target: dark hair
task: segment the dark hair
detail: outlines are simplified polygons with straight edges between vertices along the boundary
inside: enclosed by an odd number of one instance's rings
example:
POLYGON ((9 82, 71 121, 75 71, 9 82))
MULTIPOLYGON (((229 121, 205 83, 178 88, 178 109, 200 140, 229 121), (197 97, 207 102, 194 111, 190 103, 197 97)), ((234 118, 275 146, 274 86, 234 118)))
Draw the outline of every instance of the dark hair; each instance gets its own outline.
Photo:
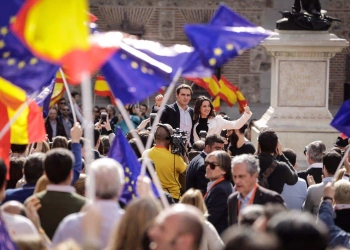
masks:
POLYGON ((141 158, 142 155, 141 154, 137 146, 136 141, 139 139, 135 138, 132 138, 132 139, 128 141, 134 152, 137 157, 137 158, 141 158))
POLYGON ((335 151, 330 150, 330 151, 325 152, 323 156, 323 164, 326 169, 328 173, 334 175, 341 161, 342 157, 340 154, 335 151))
POLYGON ((27 144, 22 144, 24 145, 18 144, 11 144, 11 149, 12 153, 16 153, 23 154, 25 151, 27 147, 27 144))
POLYGON ((140 106, 142 106, 146 108, 147 111, 148 107, 146 104, 140 104, 140 106))
POLYGON ((23 176, 23 168, 26 161, 26 158, 22 157, 11 157, 10 160, 9 176, 10 178, 7 184, 7 188, 15 188, 17 183, 23 176))
POLYGON ((114 116, 116 114, 116 110, 114 106, 110 104, 108 105, 107 105, 106 109, 110 109, 112 112, 114 116))
POLYGON ((176 88, 176 94, 178 95, 179 94, 181 89, 186 89, 190 90, 191 96, 193 93, 191 86, 190 86, 186 84, 182 84, 180 85, 176 88))
POLYGON ((63 97, 61 98, 60 98, 58 102, 61 102, 62 100, 66 101, 67 100, 63 97))
POLYGON ((225 244, 224 250, 234 250, 238 249, 251 250, 277 250, 281 249, 280 247, 280 243, 278 239, 274 234, 260 231, 254 230, 250 227, 242 225, 237 225, 230 227, 224 232, 223 236, 223 240, 225 244))
POLYGON ((341 149, 337 147, 332 147, 334 148, 329 149, 336 152, 341 155, 342 155, 342 150, 341 149))
POLYGON ((212 146, 216 143, 220 143, 224 144, 224 140, 220 136, 216 134, 212 134, 212 135, 207 136, 205 140, 205 146, 207 146, 207 145, 211 147, 212 146))
POLYGON ((102 110, 108 110, 104 107, 100 107, 99 110, 100 113, 102 110))
POLYGON ((260 132, 258 139, 258 144, 259 142, 261 152, 268 153, 274 153, 278 143, 278 138, 276 133, 273 129, 269 128, 266 128, 261 131, 260 132))
POLYGON ((1 190, 4 186, 6 178, 7 168, 4 161, 0 158, 0 188, 1 190))
POLYGON ((62 136, 57 136, 53 138, 52 146, 52 150, 54 148, 68 148, 68 142, 66 137, 62 136))
POLYGON ((315 219, 312 215, 305 212, 295 211, 288 211, 277 214, 269 221, 267 225, 267 232, 273 232, 279 238, 282 245, 282 249, 287 250, 296 250, 294 249, 303 250, 324 250, 328 247, 327 231, 326 227, 320 222, 316 223, 315 219))
POLYGON ((150 131, 148 130, 144 130, 146 131, 142 131, 138 133, 142 143, 146 148, 146 144, 149 136, 150 136, 150 131))
POLYGON ((132 104, 127 107, 127 111, 128 111, 130 115, 137 115, 133 112, 133 108, 136 106, 133 104, 132 104))
POLYGON ((36 183, 38 180, 43 174, 43 162, 45 158, 45 154, 43 153, 33 153, 35 154, 31 154, 27 159, 24 165, 24 171, 25 179, 28 184, 36 184, 36 183))
POLYGON ((289 148, 284 148, 286 149, 282 149, 284 150, 282 151, 284 155, 289 161, 294 167, 296 163, 297 154, 296 156, 296 154, 293 150, 289 148))
POLYGON ((47 152, 47 155, 44 161, 44 169, 47 177, 50 182, 56 184, 62 183, 64 181, 68 178, 70 174, 74 164, 74 155, 67 149, 61 148, 57 148, 47 152))
POLYGON ((205 142, 201 141, 203 140, 199 140, 195 142, 192 144, 192 150, 197 151, 203 151, 205 147, 205 142))
POLYGON ((93 147, 95 147, 97 144, 98 140, 100 137, 100 131, 98 129, 94 129, 94 143, 93 147))
POLYGON ((239 129, 239 133, 242 134, 244 134, 246 129, 247 129, 248 125, 247 123, 245 124, 239 129))
POLYGON ((206 159, 210 156, 215 156, 218 164, 220 168, 226 172, 224 176, 225 180, 227 180, 231 181, 232 179, 231 162, 231 158, 229 154, 226 151, 220 150, 216 151, 214 151, 207 155, 206 159))
POLYGON ((211 109, 210 114, 209 112, 208 118, 214 118, 216 115, 212 102, 208 97, 202 95, 197 98, 195 103, 193 119, 196 123, 197 122, 200 116, 200 108, 202 104, 204 101, 208 101, 210 105, 211 109))
POLYGON ((72 93, 71 91, 71 95, 74 99, 76 95, 80 95, 77 91, 73 91, 72 93))
POLYGON ((99 143, 103 145, 103 155, 108 155, 109 150, 110 148, 110 144, 108 136, 104 135, 106 136, 102 136, 101 139, 101 143, 99 143))

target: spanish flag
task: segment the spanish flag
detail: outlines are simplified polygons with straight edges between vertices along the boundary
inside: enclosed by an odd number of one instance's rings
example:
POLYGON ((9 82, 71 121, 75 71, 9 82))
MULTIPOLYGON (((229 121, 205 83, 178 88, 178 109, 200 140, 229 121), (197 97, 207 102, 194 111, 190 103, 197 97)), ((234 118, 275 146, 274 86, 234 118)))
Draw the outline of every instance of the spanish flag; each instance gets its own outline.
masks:
POLYGON ((214 74, 212 77, 204 78, 185 78, 190 81, 191 81, 197 85, 207 90, 210 95, 210 96, 214 97, 219 94, 220 90, 220 85, 218 80, 214 74))
POLYGON ((220 109, 220 97, 218 96, 216 96, 212 102, 212 103, 214 107, 214 109, 217 113, 220 109))
MULTIPOLYGON (((42 112, 40 108, 34 100, 30 100, 28 105, 19 116, 12 125, 10 129, 0 140, 0 156, 8 165, 9 159, 10 144, 27 144, 44 140, 46 133, 42 112)), ((16 112, 27 99, 26 92, 22 89, 13 84, 1 77, 0 78, 0 132, 4 127, 14 116, 16 112)))
POLYGON ((244 107, 248 104, 240 90, 239 91, 238 87, 232 84, 222 75, 220 81, 221 90, 220 91, 219 96, 231 107, 238 101, 239 110, 240 114, 244 112, 244 107))
POLYGON ((114 96, 110 90, 108 83, 104 77, 102 76, 98 76, 96 79, 94 91, 94 95, 95 94, 99 96, 102 96, 106 97, 106 96, 110 97, 111 103, 114 105, 116 105, 114 96))
POLYGON ((59 65, 63 65, 67 69, 67 73, 71 76, 72 82, 79 83, 86 74, 96 70, 115 52, 116 48, 103 48, 96 43, 90 42, 89 37, 89 28, 86 24, 90 21, 88 10, 87 0, 27 0, 22 7, 15 20, 12 25, 12 29, 17 36, 24 42, 35 55, 45 60, 59 65))
MULTIPOLYGON (((54 88, 52 94, 49 107, 51 108, 54 105, 62 98, 64 94, 66 89, 62 78, 60 72, 57 72, 56 76, 56 80, 54 88)), ((67 80, 67 77, 66 78, 67 80)))

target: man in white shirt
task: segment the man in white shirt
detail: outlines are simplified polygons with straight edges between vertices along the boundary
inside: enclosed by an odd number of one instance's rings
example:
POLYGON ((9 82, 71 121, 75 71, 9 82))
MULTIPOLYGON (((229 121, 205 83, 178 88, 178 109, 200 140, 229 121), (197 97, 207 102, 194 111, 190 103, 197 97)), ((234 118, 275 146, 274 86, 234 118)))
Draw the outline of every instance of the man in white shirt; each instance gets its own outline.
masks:
MULTIPOLYGON (((100 224, 101 231, 99 241, 101 249, 104 249, 107 245, 111 234, 120 220, 124 212, 119 206, 118 201, 119 196, 122 192, 124 182, 124 172, 122 166, 114 160, 109 158, 102 158, 94 161, 90 166, 89 171, 90 175, 95 176, 96 194, 96 204, 101 212, 101 226, 100 224)), ((68 215, 59 225, 53 238, 53 245, 56 245, 70 238, 74 239, 78 244, 83 245, 84 241, 84 236, 82 228, 83 219, 86 215, 85 211, 68 215)), ((91 182, 91 178, 88 177, 88 182, 91 182)))

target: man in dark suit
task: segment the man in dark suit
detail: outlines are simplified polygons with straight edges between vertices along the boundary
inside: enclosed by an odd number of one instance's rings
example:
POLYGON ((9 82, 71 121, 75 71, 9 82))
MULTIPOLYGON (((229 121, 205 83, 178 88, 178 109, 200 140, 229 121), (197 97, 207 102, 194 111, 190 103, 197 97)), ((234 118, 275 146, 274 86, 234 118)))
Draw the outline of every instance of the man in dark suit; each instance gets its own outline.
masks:
POLYGON ((228 199, 228 211, 229 225, 232 225, 238 223, 239 214, 244 208, 252 204, 258 204, 263 205, 267 203, 278 203, 284 205, 284 201, 282 197, 276 192, 268 190, 258 185, 257 181, 259 172, 260 170, 259 165, 259 161, 252 155, 243 154, 234 158, 232 162, 232 170, 233 180, 235 184, 235 188, 236 192, 230 195, 228 199))
MULTIPOLYGON (((169 105, 165 105, 164 110, 161 115, 160 122, 164 124, 170 124, 173 129, 180 128, 180 130, 187 132, 188 136, 188 140, 190 140, 192 130, 192 126, 193 120, 192 120, 194 112, 193 108, 188 107, 188 103, 190 102, 192 93, 192 88, 188 85, 182 84, 177 87, 176 92, 176 97, 177 101, 174 103, 169 105)), ((160 106, 163 96, 159 94, 156 98, 156 105, 152 109, 152 113, 156 113, 160 106)))
POLYGON ((207 185, 209 181, 205 176, 206 172, 205 159, 208 154, 216 150, 223 150, 224 142, 222 138, 218 135, 214 134, 207 137, 205 141, 205 146, 204 150, 191 161, 187 169, 186 174, 186 191, 191 188, 202 190, 201 191, 204 196, 207 190, 207 185))
POLYGON ((311 143, 306 147, 305 151, 306 159, 309 165, 308 169, 304 171, 298 172, 298 177, 299 177, 305 180, 307 184, 308 187, 309 185, 307 178, 308 176, 312 176, 315 182, 317 183, 321 183, 322 181, 322 174, 323 164, 322 160, 323 158, 323 154, 326 150, 326 148, 325 144, 321 141, 315 141, 311 143))
POLYGON ((53 108, 51 109, 50 110, 48 116, 45 122, 46 134, 47 132, 48 138, 51 142, 53 138, 57 136, 62 136, 67 137, 63 123, 57 117, 57 110, 53 108))

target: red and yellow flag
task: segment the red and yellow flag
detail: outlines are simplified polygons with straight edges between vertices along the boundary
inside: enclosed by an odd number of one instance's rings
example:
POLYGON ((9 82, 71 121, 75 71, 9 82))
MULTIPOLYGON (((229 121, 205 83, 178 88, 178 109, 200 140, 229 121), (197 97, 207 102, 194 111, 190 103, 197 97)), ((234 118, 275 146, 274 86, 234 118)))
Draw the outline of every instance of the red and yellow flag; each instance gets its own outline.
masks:
MULTIPOLYGON (((62 77, 59 71, 58 71, 56 75, 56 80, 54 88, 52 94, 49 107, 51 108, 54 105, 59 102, 59 101, 63 96, 66 90, 64 84, 62 77)), ((68 78, 69 79, 65 73, 65 78, 66 78, 68 82, 68 78)))
POLYGON ((210 96, 214 97, 219 94, 220 90, 220 85, 215 75, 211 76, 213 77, 205 78, 185 78, 188 80, 193 82, 197 85, 207 90, 210 95, 210 96))
MULTIPOLYGON (((0 157, 7 163, 9 163, 9 158, 10 144, 27 144, 44 140, 46 133, 43 116, 41 109, 34 100, 32 100, 12 125, 10 129, 0 141, 0 157)), ((0 78, 0 132, 8 122, 13 117, 20 106, 27 101, 26 92, 22 89, 9 82, 3 78, 0 78)))
POLYGON ((110 97, 111 103, 114 105, 116 105, 114 96, 110 90, 108 83, 104 77, 102 76, 98 76, 96 79, 96 81, 94 91, 95 94, 101 96, 106 96, 110 97))
POLYGON ((24 4, 17 16, 12 26, 14 32, 30 49, 35 55, 50 62, 62 65, 67 69, 67 73, 71 76, 72 82, 79 83, 85 75, 97 70, 115 51, 115 48, 103 48, 99 45, 89 40, 89 29, 88 25, 89 21, 88 4, 86 0, 27 0, 24 4))
POLYGON ((244 112, 244 107, 248 104, 246 100, 241 92, 238 87, 232 84, 222 75, 220 81, 219 80, 220 84, 221 87, 219 95, 227 104, 231 107, 238 101, 239 112, 242 113, 244 112))
POLYGON ((217 113, 220 109, 220 97, 218 96, 216 96, 214 100, 213 99, 212 103, 214 107, 214 109, 217 113))

